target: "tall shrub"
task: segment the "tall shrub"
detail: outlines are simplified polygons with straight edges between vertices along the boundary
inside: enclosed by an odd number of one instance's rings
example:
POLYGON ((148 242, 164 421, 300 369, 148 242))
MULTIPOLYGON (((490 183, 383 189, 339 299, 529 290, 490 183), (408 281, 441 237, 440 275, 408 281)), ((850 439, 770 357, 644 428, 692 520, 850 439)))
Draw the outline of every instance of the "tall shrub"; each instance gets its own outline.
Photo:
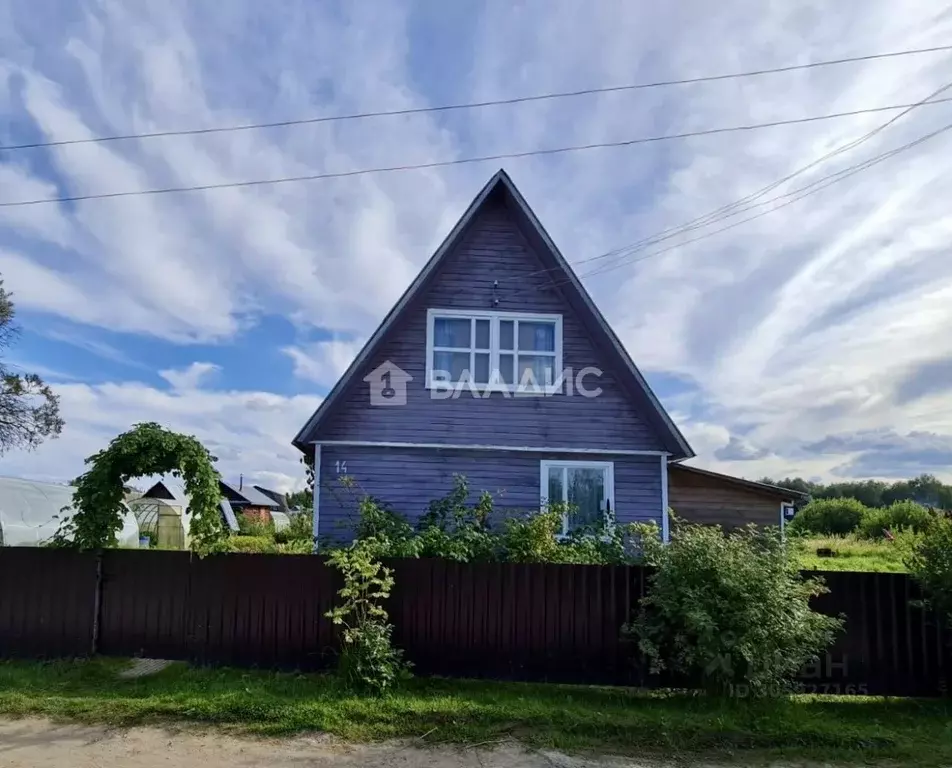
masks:
POLYGON ((379 561, 381 543, 372 538, 354 542, 350 547, 333 551, 329 557, 329 564, 340 570, 345 584, 339 591, 340 603, 325 615, 342 628, 342 645, 338 665, 338 674, 346 686, 353 690, 382 693, 391 688, 407 667, 402 658, 402 651, 392 646, 392 626, 382 602, 389 596, 394 583, 392 572, 379 561))
POLYGON ((906 559, 906 564, 914 578, 920 583, 929 603, 947 623, 952 624, 952 519, 942 518, 936 521, 927 534, 918 538, 906 559))
POLYGON ((638 637, 640 649, 648 656, 653 673, 669 670, 714 692, 760 694, 788 688, 800 667, 829 646, 842 621, 810 610, 809 599, 826 591, 819 580, 801 578, 795 546, 782 541, 777 531, 761 531, 751 527, 726 534, 718 527, 679 523, 668 546, 661 543, 657 536, 645 535, 642 544, 647 563, 656 568, 648 594, 641 601, 641 613, 626 630, 638 637))
POLYGON ((856 499, 848 498, 838 498, 836 499, 815 499, 798 512, 789 526, 791 532, 806 534, 828 535, 847 535, 858 528, 868 508, 856 499))
POLYGON ((918 533, 924 533, 930 529, 936 521, 937 517, 932 511, 913 501, 905 500, 895 502, 887 507, 875 509, 869 509, 865 512, 859 528, 859 533, 866 538, 875 539, 882 538, 886 529, 894 533, 904 529, 910 529, 918 533))

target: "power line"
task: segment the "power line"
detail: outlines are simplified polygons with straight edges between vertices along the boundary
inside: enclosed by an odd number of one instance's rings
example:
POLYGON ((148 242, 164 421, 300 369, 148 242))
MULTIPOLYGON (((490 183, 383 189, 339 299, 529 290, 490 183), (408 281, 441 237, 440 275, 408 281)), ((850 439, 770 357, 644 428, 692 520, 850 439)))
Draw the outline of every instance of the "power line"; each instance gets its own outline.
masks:
MULTIPOLYGON (((657 234, 630 244, 573 263, 574 266, 620 255, 626 255, 685 233, 696 230, 734 216, 731 210, 741 207, 740 214, 759 206, 744 206, 762 197, 785 183, 828 160, 845 152, 852 150, 871 139, 918 107, 925 105, 940 94, 952 87, 951 81, 862 136, 838 147, 772 183, 750 194, 682 224, 666 228, 657 234)), ((552 267, 534 271, 518 277, 520 281, 560 269, 556 267, 552 267)), ((788 195, 782 195, 766 202, 781 199, 788 195)))
MULTIPOLYGON (((635 259, 625 259, 617 263, 606 265, 576 276, 580 279, 590 277, 653 258, 692 243, 700 241, 732 229, 786 207, 806 197, 910 149, 952 129, 952 123, 939 129, 898 147, 850 167, 834 173, 788 193, 754 205, 732 214, 734 216, 788 197, 786 202, 726 226, 647 254, 635 259)), ((508 295, 512 296, 531 290, 548 290, 569 283, 572 278, 565 278, 561 280, 540 285, 523 286, 508 295)))
MULTIPOLYGON (((197 185, 42 198, 32 200, 0 202, 0 208, 141 196, 146 196, 293 183, 308 181, 334 179, 374 174, 422 170, 510 159, 517 159, 585 151, 595 149, 624 147, 650 143, 791 125, 802 124, 906 108, 917 105, 901 104, 761 123, 710 129, 611 142, 603 142, 554 148, 532 150, 422 163, 275 178, 197 185)), ((928 105, 952 101, 951 97, 932 101, 928 105)))
POLYGON ((601 87, 474 102, 337 115, 238 125, 111 135, 107 136, 0 146, 0 150, 20 150, 128 140, 221 133, 324 123, 464 110, 585 96, 719 81, 768 75, 852 63, 947 51, 952 50, 952 45, 946 45, 843 58, 802 64, 732 73, 614 86, 601 87))

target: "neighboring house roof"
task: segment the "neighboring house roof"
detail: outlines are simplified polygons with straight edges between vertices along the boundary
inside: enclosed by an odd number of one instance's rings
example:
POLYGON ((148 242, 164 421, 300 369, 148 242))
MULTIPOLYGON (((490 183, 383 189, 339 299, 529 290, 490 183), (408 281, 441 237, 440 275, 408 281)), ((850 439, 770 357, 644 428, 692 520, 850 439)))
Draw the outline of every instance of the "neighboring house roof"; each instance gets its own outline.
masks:
POLYGON ((808 494, 778 486, 744 479, 691 466, 687 466, 681 463, 670 463, 668 468, 669 473, 684 472, 709 478, 763 493, 772 495, 782 500, 790 500, 798 498, 806 498, 808 494))
POLYGON ((314 441, 318 427, 352 379, 365 365, 392 326, 428 284, 441 262, 461 240, 469 224, 490 196, 498 189, 502 190, 524 223, 525 234, 534 240, 539 258, 551 268, 544 279, 560 278, 557 282, 564 295, 596 338, 604 340, 603 348, 619 362, 619 379, 630 395, 638 399, 647 407, 643 409, 644 416, 656 429, 665 447, 675 459, 690 458, 695 454, 664 408, 583 286, 536 216, 504 170, 499 170, 474 199, 464 214, 389 313, 315 412, 293 440, 294 446, 307 453, 309 443, 314 441))
POLYGON ((279 505, 275 500, 257 489, 252 485, 247 483, 243 483, 240 489, 237 484, 220 481, 236 494, 245 500, 249 505, 273 508, 277 509, 279 505))
MULTIPOLYGON (((164 476, 157 482, 143 493, 144 498, 156 498, 173 501, 187 510, 189 503, 189 496, 186 494, 184 484, 181 479, 170 476, 164 476)), ((219 505, 225 520, 230 530, 237 531, 238 525, 236 516, 228 500, 223 498, 219 505)))
POLYGON ((280 493, 266 488, 259 485, 253 487, 270 498, 278 505, 281 510, 287 510, 289 507, 285 494, 280 493))
POLYGON ((141 495, 147 498, 158 498, 175 501, 182 505, 187 507, 189 498, 185 491, 184 484, 181 479, 170 476, 164 476, 141 495))

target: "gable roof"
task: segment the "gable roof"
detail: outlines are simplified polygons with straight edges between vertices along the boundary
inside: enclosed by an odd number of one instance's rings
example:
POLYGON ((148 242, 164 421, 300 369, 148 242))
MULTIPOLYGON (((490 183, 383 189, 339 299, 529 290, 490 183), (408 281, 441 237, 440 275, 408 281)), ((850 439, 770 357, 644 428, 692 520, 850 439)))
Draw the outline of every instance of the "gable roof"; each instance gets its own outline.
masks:
POLYGON ((249 505, 266 507, 271 508, 278 508, 280 505, 272 498, 258 490, 251 483, 242 483, 240 489, 237 483, 229 483, 222 480, 220 482, 246 501, 249 505))
POLYGON ((791 500, 799 498, 807 498, 809 494, 770 484, 752 481, 737 477, 678 463, 672 463, 668 466, 669 473, 678 472, 684 472, 712 479, 732 485, 743 487, 753 491, 772 495, 783 500, 791 500))
POLYGON ((289 508, 286 495, 259 485, 254 485, 254 488, 270 498, 275 502, 282 511, 289 508))
POLYGON ((537 248, 540 258, 553 264, 553 268, 546 274, 565 277, 558 280, 559 288, 575 307, 586 326, 590 327, 596 340, 603 339, 605 348, 619 363, 619 378, 628 395, 640 399, 647 407, 643 415, 656 429, 665 447, 673 459, 691 458, 695 454, 654 393, 568 263, 505 171, 500 169, 475 197, 463 215, 394 306, 308 421, 291 442, 306 453, 317 429, 356 374, 372 356, 390 329, 410 305, 414 298, 422 292, 445 258, 461 240, 469 225, 493 193, 502 193, 522 220, 526 234, 537 248))

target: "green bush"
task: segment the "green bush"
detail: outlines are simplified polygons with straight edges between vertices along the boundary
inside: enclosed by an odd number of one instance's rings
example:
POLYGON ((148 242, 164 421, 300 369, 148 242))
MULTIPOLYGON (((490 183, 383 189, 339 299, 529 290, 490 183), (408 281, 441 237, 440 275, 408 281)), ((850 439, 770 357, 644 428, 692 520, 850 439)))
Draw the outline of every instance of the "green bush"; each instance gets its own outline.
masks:
POLYGON ((835 535, 845 535, 857 529, 868 509, 865 505, 855 499, 849 498, 840 498, 836 499, 815 499, 798 512, 788 527, 791 533, 804 534, 813 534, 826 536, 835 535))
POLYGON ((896 501, 888 507, 869 509, 865 512, 859 528, 859 534, 865 538, 874 539, 882 538, 885 530, 895 533, 904 529, 910 529, 918 533, 926 533, 937 520, 935 513, 913 501, 896 501))
POLYGON ((276 553, 278 550, 278 546, 272 537, 266 536, 253 536, 237 535, 228 538, 226 544, 226 551, 230 552, 247 553, 276 553))
POLYGON ((927 601, 943 618, 946 622, 952 624, 952 519, 942 518, 936 520, 927 535, 919 537, 913 545, 906 559, 906 565, 913 576, 921 585, 927 597, 927 601))
POLYGON ((283 544, 294 542, 307 542, 313 547, 313 516, 309 513, 291 513, 289 516, 289 524, 287 528, 280 530, 275 530, 274 537, 276 542, 283 544))
POLYGON ((273 538, 275 534, 274 524, 270 517, 264 519, 254 514, 240 513, 237 519, 240 534, 244 536, 263 537, 269 537, 273 538))
POLYGON ((654 526, 645 526, 642 543, 647 563, 656 568, 647 597, 641 598, 641 614, 624 630, 637 637, 654 673, 669 670, 716 693, 761 695, 788 689, 800 667, 827 648, 843 621, 811 611, 809 599, 826 591, 821 582, 800 577, 797 546, 782 541, 777 529, 759 530, 752 526, 726 534, 718 527, 678 524, 668 545, 661 543, 654 526))

